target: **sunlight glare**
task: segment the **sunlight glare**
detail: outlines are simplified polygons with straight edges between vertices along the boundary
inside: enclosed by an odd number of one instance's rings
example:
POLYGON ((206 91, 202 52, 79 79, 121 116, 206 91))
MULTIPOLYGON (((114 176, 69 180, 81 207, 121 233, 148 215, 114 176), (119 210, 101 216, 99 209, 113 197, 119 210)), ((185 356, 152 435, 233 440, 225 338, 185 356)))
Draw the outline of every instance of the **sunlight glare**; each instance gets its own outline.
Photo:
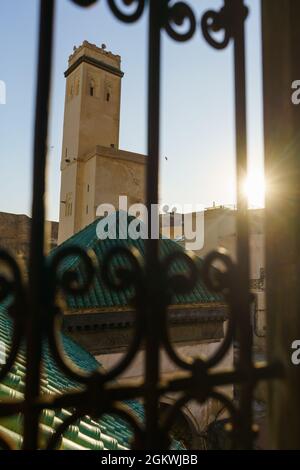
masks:
POLYGON ((247 196, 249 208, 263 208, 265 205, 266 181, 263 172, 253 172, 249 173, 244 182, 244 194, 247 196))

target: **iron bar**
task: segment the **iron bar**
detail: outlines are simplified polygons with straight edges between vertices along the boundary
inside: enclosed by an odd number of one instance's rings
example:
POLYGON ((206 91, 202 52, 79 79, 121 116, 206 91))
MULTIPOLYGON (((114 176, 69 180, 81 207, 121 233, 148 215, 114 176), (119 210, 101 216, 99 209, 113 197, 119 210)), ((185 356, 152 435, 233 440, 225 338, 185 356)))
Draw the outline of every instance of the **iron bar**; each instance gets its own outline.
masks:
POLYGON ((24 440, 23 445, 24 449, 36 449, 38 445, 38 428, 39 412, 36 406, 36 401, 39 395, 40 387, 40 378, 42 355, 42 332, 43 324, 42 320, 46 286, 44 249, 45 195, 45 185, 49 102, 51 78, 52 46, 55 0, 40 0, 40 16, 38 62, 37 88, 35 116, 33 168, 33 187, 32 216, 30 242, 29 277, 28 301, 26 347, 26 378, 24 420, 24 440))
MULTIPOLYGON (((146 243, 146 271, 147 293, 145 309, 146 331, 145 366, 145 407, 146 429, 145 446, 149 449, 157 448, 159 437, 158 427, 159 397, 157 390, 157 384, 159 380, 159 374, 160 320, 159 316, 162 312, 157 302, 163 300, 158 298, 159 294, 159 276, 158 251, 159 246, 158 239, 150 235, 146 243)), ((160 134, 160 76, 161 54, 161 37, 162 5, 166 1, 149 0, 148 51, 149 56, 148 71, 148 161, 147 165, 146 198, 148 214, 148 230, 151 235, 153 228, 153 209, 158 203, 159 154, 160 134)))
POLYGON ((237 258, 238 280, 237 291, 239 308, 238 327, 239 353, 238 365, 250 378, 241 385, 240 394, 241 427, 240 440, 240 444, 242 448, 251 449, 253 444, 252 421, 252 405, 253 385, 250 380, 252 367, 252 336, 250 312, 249 267, 249 234, 248 203, 244 188, 245 179, 247 176, 247 146, 246 101, 246 75, 245 52, 245 41, 244 20, 245 8, 243 0, 235 0, 235 7, 233 14, 234 48, 235 103, 236 144, 237 198, 237 258))

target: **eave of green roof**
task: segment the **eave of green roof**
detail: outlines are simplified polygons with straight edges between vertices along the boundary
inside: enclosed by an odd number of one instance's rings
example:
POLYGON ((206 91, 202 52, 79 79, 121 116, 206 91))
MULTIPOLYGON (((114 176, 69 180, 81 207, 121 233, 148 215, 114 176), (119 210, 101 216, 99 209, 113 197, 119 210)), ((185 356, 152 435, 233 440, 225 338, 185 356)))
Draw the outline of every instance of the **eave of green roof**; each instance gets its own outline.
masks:
MULTIPOLYGON (((65 247, 79 246, 85 249, 93 250, 97 258, 98 264, 101 267, 106 254, 113 248, 119 246, 136 248, 144 258, 145 252, 145 241, 141 238, 134 240, 127 236, 127 227, 120 226, 119 221, 119 214, 117 211, 116 216, 116 229, 117 239, 112 239, 108 238, 104 240, 99 240, 96 230, 99 219, 95 221, 71 237, 51 252, 50 257, 65 247), (122 234, 122 239, 118 238, 119 232, 122 234)), ((103 281, 100 270, 98 270, 93 284, 86 294, 75 297, 71 295, 67 295, 67 307, 71 310, 82 310, 96 308, 112 308, 129 307, 132 295, 132 291, 128 289, 124 291, 113 291, 107 287, 103 281)), ((172 301, 173 305, 201 305, 205 304, 209 307, 210 305, 222 303, 223 299, 218 295, 210 292, 205 286, 201 280, 199 280, 193 290, 188 294, 182 295, 174 294, 172 301)), ((159 238, 159 247, 160 255, 162 259, 174 252, 186 251, 177 243, 167 238, 159 238)), ((80 276, 84 276, 84 272, 77 256, 69 256, 64 262, 62 266, 62 270, 66 270, 72 268, 78 271, 80 276)), ((174 273, 181 273, 185 271, 185 262, 177 258, 172 267, 174 273)), ((123 256, 119 256, 115 260, 116 265, 123 266, 126 262, 123 256)), ((203 262, 201 258, 197 257, 196 261, 201 269, 203 262)), ((134 219, 126 214, 128 224, 134 219)))

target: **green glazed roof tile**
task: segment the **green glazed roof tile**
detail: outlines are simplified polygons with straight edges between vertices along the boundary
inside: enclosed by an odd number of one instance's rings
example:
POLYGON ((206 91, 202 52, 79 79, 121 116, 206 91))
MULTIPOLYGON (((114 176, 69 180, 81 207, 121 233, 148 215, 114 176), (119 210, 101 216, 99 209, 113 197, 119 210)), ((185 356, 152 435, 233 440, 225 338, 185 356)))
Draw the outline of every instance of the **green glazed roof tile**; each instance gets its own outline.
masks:
MULTIPOLYGON (((135 247, 140 253, 144 257, 145 252, 144 239, 133 240, 128 236, 126 240, 120 239, 115 240, 111 239, 99 240, 97 236, 96 229, 100 219, 98 219, 74 235, 52 251, 50 258, 56 253, 65 247, 75 246, 79 246, 85 249, 92 249, 96 255, 99 266, 101 266, 106 255, 115 246, 135 247)), ((118 292, 110 290, 104 283, 101 274, 100 270, 97 270, 96 277, 92 286, 86 294, 75 298, 71 294, 67 298, 67 304, 70 309, 79 309, 120 307, 128 307, 133 292, 129 289, 118 292)), ((223 301, 222 297, 216 294, 211 293, 205 286, 200 279, 191 293, 184 295, 174 295, 172 303, 176 305, 197 304, 209 304, 223 301)), ((178 243, 166 238, 160 238, 159 243, 159 248, 161 259, 172 253, 185 251, 178 243)), ((76 270, 81 278, 84 271, 78 256, 68 256, 62 264, 61 271, 71 268, 76 270)), ((134 218, 124 213, 128 223, 124 223, 124 219, 119 217, 121 213, 117 211, 115 221, 117 237, 120 231, 123 236, 127 235, 127 226, 134 218)), ((172 267, 172 273, 181 273, 185 271, 185 262, 176 258, 172 267)), ((116 266, 126 266, 127 262, 122 255, 115 259, 116 266)), ((199 269, 203 264, 202 258, 196 258, 199 269)))
MULTIPOLYGON (((131 430, 125 421, 116 416, 105 415, 99 420, 93 420, 86 416, 68 428, 63 437, 60 445, 60 449, 81 450, 87 449, 100 450, 121 450, 130 448, 130 443, 132 436, 131 430)), ((44 366, 41 380, 42 393, 49 393, 60 394, 67 390, 79 388, 79 384, 65 377, 57 366, 52 357, 47 344, 44 344, 43 349, 44 366)), ((8 399, 22 399, 24 390, 25 368, 24 348, 22 348, 11 371, 0 385, 0 401, 8 399)), ((94 357, 67 336, 62 334, 61 338, 65 351, 76 366, 89 372, 100 366, 94 357)), ((42 412, 40 423, 40 444, 43 448, 56 428, 71 414, 69 410, 63 409, 58 411, 46 410, 42 412)), ((14 442, 15 448, 20 448, 22 444, 22 432, 23 424, 21 415, 0 419, 0 432, 14 442)), ((11 321, 7 314, 6 306, 0 305, 0 341, 9 344, 12 332, 11 321)), ((144 419, 144 411, 142 405, 136 401, 126 401, 127 406, 142 420, 144 419)), ((178 446, 183 449, 175 440, 172 447, 178 446)))

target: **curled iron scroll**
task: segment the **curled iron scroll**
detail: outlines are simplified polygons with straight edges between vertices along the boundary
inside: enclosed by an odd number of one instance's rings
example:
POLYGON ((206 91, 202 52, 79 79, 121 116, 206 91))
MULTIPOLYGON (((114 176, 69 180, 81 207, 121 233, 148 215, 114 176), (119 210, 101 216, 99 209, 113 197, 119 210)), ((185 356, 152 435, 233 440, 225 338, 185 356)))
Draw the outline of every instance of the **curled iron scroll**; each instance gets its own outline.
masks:
MULTIPOLYGON (((199 271, 197 265, 196 256, 192 253, 180 251, 176 251, 167 256, 163 261, 163 270, 166 276, 166 281, 168 294, 166 299, 168 304, 171 303, 173 295, 181 295, 186 294, 192 291, 196 284, 199 276, 199 271), (178 261, 185 265, 185 271, 178 273, 171 269, 174 269, 178 261)), ((172 361, 180 368, 191 370, 192 366, 192 362, 191 358, 183 358, 178 355, 172 346, 169 335, 169 330, 167 322, 167 315, 166 315, 163 323, 163 343, 166 351, 172 361)))
POLYGON ((76 297, 84 294, 87 292, 93 281, 96 269, 95 257, 92 252, 87 252, 79 247, 72 246, 65 247, 57 252, 51 259, 47 267, 48 281, 48 301, 46 305, 48 311, 46 316, 45 327, 45 333, 47 336, 51 352, 57 364, 68 377, 80 383, 87 383, 89 379, 89 374, 76 367, 71 360, 67 358, 64 352, 61 340, 61 327, 62 313, 60 308, 56 303, 56 295, 59 289, 65 293, 76 297), (66 261, 72 257, 75 257, 75 263, 70 265, 66 261), (79 265, 81 268, 81 275, 79 271, 79 265))
POLYGON ((219 50, 224 49, 228 46, 230 39, 235 37, 235 31, 236 21, 243 21, 247 18, 248 12, 248 8, 243 3, 243 1, 233 2, 230 0, 225 0, 224 7, 217 11, 209 10, 202 16, 201 23, 201 27, 203 35, 207 42, 214 48, 219 50), (223 39, 219 40, 213 34, 221 32, 222 30, 224 34, 223 39))
POLYGON ((166 17, 164 26, 166 31, 171 38, 175 40, 180 42, 184 42, 190 40, 193 36, 195 32, 196 28, 196 21, 194 13, 192 9, 183 1, 179 1, 175 3, 167 6, 166 17), (175 27, 181 27, 185 25, 187 22, 187 26, 184 31, 179 30, 175 27))
POLYGON ((123 291, 131 287, 134 291, 131 301, 136 310, 136 316, 133 337, 128 349, 125 354, 117 364, 110 370, 106 373, 106 380, 111 380, 116 378, 130 365, 138 350, 144 335, 143 330, 144 286, 145 288, 145 280, 143 262, 141 255, 138 250, 133 247, 118 246, 112 249, 106 254, 101 271, 103 279, 107 286, 111 289, 117 291, 123 291), (124 265, 120 265, 120 258, 124 261, 124 265))
POLYGON ((144 10, 145 4, 145 0, 119 0, 128 11, 124 11, 124 9, 122 9, 116 4, 119 3, 115 0, 108 0, 108 4, 111 10, 116 17, 121 21, 128 23, 132 23, 137 21, 142 15, 144 10), (135 9, 133 11, 130 7, 135 5, 135 9))
POLYGON ((99 0, 71 0, 71 1, 79 6, 84 7, 88 7, 92 5, 98 1, 99 0))
POLYGON ((219 347, 213 355, 205 361, 206 368, 210 368, 218 364, 228 351, 232 343, 235 326, 238 313, 235 299, 236 282, 236 268, 230 257, 228 255, 224 249, 211 252, 204 260, 202 275, 205 283, 210 290, 217 293, 222 293, 229 307, 228 312, 228 323, 224 338, 219 347), (216 262, 221 263, 224 269, 222 271, 214 266, 216 262))
POLYGON ((6 273, 0 275, 0 302, 6 304, 7 312, 13 323, 12 330, 12 339, 9 352, 8 352, 5 364, 0 367, 0 382, 5 377, 12 367, 14 363, 20 347, 21 341, 23 337, 27 311, 26 304, 26 300, 22 280, 20 267, 11 255, 4 250, 0 250, 0 265, 3 266, 6 273))
MULTIPOLYGON (((175 274, 168 278, 168 284, 173 293, 183 294, 192 290, 200 276, 211 292, 221 293, 225 299, 229 306, 229 313, 228 324, 224 339, 215 353, 207 359, 200 362, 206 370, 215 365, 223 358, 228 351, 232 342, 234 328, 237 315, 237 308, 233 294, 235 286, 235 267, 229 256, 222 250, 212 252, 204 259, 204 263, 200 274, 195 255, 180 252, 172 254, 165 260, 164 267, 167 274, 172 264, 179 258, 186 261, 187 270, 185 273, 175 274), (223 270, 218 269, 213 265, 217 262, 222 264, 223 270)), ((164 347, 171 360, 179 367, 186 370, 194 371, 195 364, 199 362, 199 358, 194 359, 190 357, 180 357, 176 352, 171 344, 168 333, 167 322, 164 325, 163 337, 164 347)))

